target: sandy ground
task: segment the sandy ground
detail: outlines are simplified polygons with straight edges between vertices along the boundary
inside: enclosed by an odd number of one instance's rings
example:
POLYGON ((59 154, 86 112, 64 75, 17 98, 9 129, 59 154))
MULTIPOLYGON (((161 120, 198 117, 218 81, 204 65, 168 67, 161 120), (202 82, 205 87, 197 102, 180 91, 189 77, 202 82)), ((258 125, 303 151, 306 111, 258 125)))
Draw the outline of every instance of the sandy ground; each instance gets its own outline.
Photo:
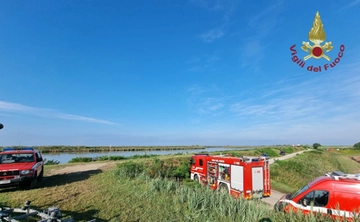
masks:
POLYGON ((76 172, 80 173, 86 171, 102 169, 107 169, 112 167, 115 166, 116 163, 112 162, 106 162, 102 163, 84 163, 71 166, 67 166, 63 168, 55 169, 51 170, 47 175, 48 176, 62 174, 74 173, 76 172))
MULTIPOLYGON (((63 167, 65 168, 55 169, 51 170, 46 176, 61 174, 75 173, 76 172, 80 173, 86 171, 102 169, 104 170, 109 169, 116 165, 116 163, 114 162, 106 162, 102 163, 86 163, 69 166, 63 167)), ((272 189, 272 193, 270 197, 264 198, 262 200, 270 205, 271 208, 272 206, 273 208, 274 204, 285 194, 272 189)), ((281 160, 283 160, 294 157, 297 154, 303 153, 305 151, 302 151, 298 152, 279 157, 274 159, 269 159, 271 165, 276 159, 281 160)))
POLYGON ((360 163, 360 156, 356 156, 352 157, 353 160, 359 163, 360 163))

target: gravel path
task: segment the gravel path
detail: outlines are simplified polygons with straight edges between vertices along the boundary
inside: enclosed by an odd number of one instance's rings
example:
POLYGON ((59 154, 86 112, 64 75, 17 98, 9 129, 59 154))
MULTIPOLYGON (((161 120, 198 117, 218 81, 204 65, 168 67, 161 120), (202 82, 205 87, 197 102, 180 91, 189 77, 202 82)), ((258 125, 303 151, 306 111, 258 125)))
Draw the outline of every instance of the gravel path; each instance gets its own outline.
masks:
MULTIPOLYGON (((271 190, 271 196, 266 198, 264 198, 261 200, 267 203, 273 207, 276 202, 284 195, 286 194, 275 190, 271 190)), ((270 164, 274 163, 275 160, 283 160, 291 158, 295 156, 297 155, 295 154, 300 154, 306 151, 299 151, 301 152, 297 152, 290 154, 279 157, 280 158, 270 159, 269 162, 270 164)))

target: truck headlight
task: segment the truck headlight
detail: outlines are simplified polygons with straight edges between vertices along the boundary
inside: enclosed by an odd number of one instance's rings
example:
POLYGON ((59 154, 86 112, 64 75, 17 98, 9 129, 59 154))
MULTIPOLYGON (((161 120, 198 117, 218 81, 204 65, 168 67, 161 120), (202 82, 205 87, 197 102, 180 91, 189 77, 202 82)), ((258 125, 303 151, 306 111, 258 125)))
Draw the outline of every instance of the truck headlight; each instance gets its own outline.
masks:
POLYGON ((20 173, 21 174, 25 175, 27 174, 31 174, 35 171, 31 170, 21 170, 20 173))

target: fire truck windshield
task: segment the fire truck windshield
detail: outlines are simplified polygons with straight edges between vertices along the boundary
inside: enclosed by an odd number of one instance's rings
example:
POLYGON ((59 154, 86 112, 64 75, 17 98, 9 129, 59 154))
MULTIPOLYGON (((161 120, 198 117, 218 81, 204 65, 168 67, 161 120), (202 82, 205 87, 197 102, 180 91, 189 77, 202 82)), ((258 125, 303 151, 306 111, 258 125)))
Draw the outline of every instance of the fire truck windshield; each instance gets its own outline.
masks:
POLYGON ((295 198, 295 197, 304 192, 310 188, 309 185, 305 185, 304 187, 300 189, 296 192, 291 195, 290 198, 291 199, 295 198))

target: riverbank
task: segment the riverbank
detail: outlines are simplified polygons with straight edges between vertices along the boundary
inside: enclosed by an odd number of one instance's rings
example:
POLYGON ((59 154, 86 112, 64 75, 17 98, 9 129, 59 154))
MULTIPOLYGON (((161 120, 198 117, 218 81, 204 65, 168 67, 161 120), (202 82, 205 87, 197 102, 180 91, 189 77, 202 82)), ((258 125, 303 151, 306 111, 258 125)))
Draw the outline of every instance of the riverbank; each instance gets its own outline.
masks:
POLYGON ((242 148, 238 148, 228 146, 224 147, 207 147, 203 149, 194 149, 172 150, 158 150, 136 151, 126 151, 92 152, 79 152, 81 153, 71 152, 72 153, 61 152, 43 153, 43 157, 47 160, 52 160, 61 164, 73 162, 88 162, 93 161, 131 159, 135 159, 140 158, 167 155, 179 155, 199 153, 204 153, 221 154, 228 153, 234 156, 241 156, 245 155, 250 156, 258 156, 263 153, 267 153, 271 157, 276 157, 280 156, 280 150, 284 151, 288 154, 297 151, 303 150, 303 148, 298 148, 286 147, 280 148, 276 147, 242 148))
POLYGON ((198 153, 204 153, 217 152, 215 151, 222 152, 235 151, 244 150, 248 150, 250 149, 238 148, 231 148, 215 147, 217 148, 194 149, 172 150, 158 150, 136 151, 119 151, 97 152, 72 152, 68 153, 64 152, 60 152, 42 153, 43 157, 47 160, 53 160, 62 164, 72 162, 83 162, 109 160, 134 159, 138 158, 158 156, 167 155, 180 155, 198 153))
MULTIPOLYGON (((181 182, 170 178, 165 180, 139 175, 130 175, 121 173, 124 168, 117 167, 130 162, 136 164, 127 164, 127 169, 145 164, 148 169, 155 169, 163 164, 169 164, 174 163, 173 167, 180 166, 182 162, 187 165, 190 155, 170 155, 144 159, 94 162, 90 163, 64 164, 45 167, 45 176, 44 181, 40 183, 37 189, 24 191, 15 189, 7 189, 1 190, 0 202, 4 205, 15 207, 21 206, 25 200, 32 200, 32 206, 37 209, 43 209, 54 205, 60 208, 65 217, 72 216, 77 221, 86 221, 94 218, 101 222, 108 221, 210 221, 258 221, 267 219, 271 221, 315 221, 313 219, 297 215, 290 216, 275 212, 262 202, 253 201, 241 202, 241 200, 235 200, 229 196, 220 196, 206 187, 202 187, 186 179, 181 182), (123 178, 124 174, 130 177, 123 178), (237 211, 242 213, 231 213, 237 211)), ((360 170, 360 165, 349 156, 337 151, 310 151, 295 156, 288 160, 275 161, 271 166, 272 182, 276 181, 279 184, 287 184, 292 187, 297 188, 296 180, 307 183, 308 178, 307 165, 314 167, 319 161, 319 157, 326 158, 318 164, 323 164, 331 158, 336 160, 325 166, 324 172, 338 169, 339 164, 346 164, 345 169, 352 167, 353 171, 360 170), (294 169, 287 166, 277 168, 283 161, 298 165, 297 169, 302 168, 307 170, 296 173, 292 179, 284 172, 294 169)), ((311 177, 318 176, 312 173, 311 177)), ((315 173, 322 174, 320 170, 315 173)), ((329 221, 325 219, 321 221, 329 221)))

